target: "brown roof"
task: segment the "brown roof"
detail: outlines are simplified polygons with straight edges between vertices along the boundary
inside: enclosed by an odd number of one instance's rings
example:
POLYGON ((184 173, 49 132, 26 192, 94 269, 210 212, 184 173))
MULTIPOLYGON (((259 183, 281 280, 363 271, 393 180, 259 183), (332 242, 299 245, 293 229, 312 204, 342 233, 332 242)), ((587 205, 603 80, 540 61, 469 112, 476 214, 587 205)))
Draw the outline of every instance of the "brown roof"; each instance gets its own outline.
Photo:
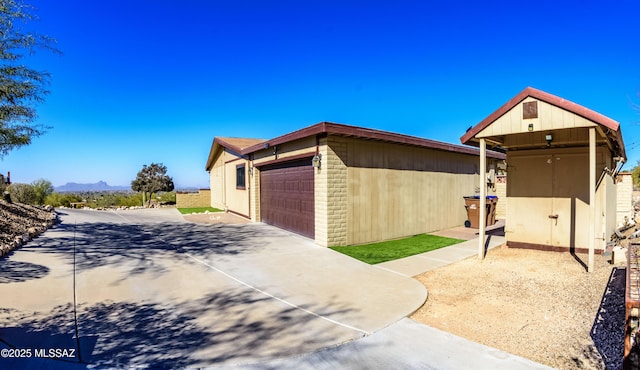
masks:
MULTIPOLYGON (((406 135, 372 129, 328 122, 323 122, 268 140, 240 138, 231 138, 215 137, 212 146, 206 166, 206 170, 210 169, 218 152, 224 147, 233 151, 240 155, 245 155, 262 150, 266 147, 273 146, 316 135, 329 134, 375 140, 427 148, 473 155, 479 155, 479 150, 474 148, 406 135)), ((499 159, 504 159, 505 155, 500 152, 488 150, 487 156, 499 159)))
POLYGON ((251 146, 261 143, 265 141, 264 139, 242 138, 218 137, 213 139, 216 140, 223 146, 239 153, 243 150, 251 146))
POLYGON ((262 139, 246 138, 214 137, 211 147, 210 153, 205 167, 207 171, 211 168, 216 157, 218 152, 222 151, 222 148, 226 148, 238 154, 239 155, 243 155, 243 150, 253 145, 266 141, 262 139))
MULTIPOLYGON (((476 155, 479 155, 479 151, 474 148, 406 135, 384 131, 360 127, 328 122, 323 122, 265 141, 247 148, 243 150, 243 154, 255 152, 265 148, 266 143, 270 146, 276 145, 307 137, 322 134, 330 134, 376 140, 428 148, 432 149, 476 155)), ((488 150, 487 155, 494 158, 504 159, 505 157, 503 153, 488 150)))
POLYGON ((622 138, 620 124, 616 121, 599 113, 570 101, 531 87, 527 87, 522 91, 502 106, 464 134, 460 139, 462 144, 471 144, 470 142, 477 134, 490 125, 496 120, 528 97, 531 97, 563 109, 585 118, 610 130, 616 133, 616 139, 622 155, 626 157, 622 138))

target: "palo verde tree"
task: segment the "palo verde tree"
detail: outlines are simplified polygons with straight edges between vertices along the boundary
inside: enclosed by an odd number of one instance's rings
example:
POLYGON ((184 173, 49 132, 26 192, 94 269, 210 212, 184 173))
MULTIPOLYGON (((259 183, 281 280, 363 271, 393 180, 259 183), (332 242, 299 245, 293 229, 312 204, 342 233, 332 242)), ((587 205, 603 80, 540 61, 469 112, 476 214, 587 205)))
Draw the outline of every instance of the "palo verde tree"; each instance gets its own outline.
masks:
POLYGON ((173 179, 167 175, 167 167, 160 163, 153 163, 149 165, 143 165, 143 168, 138 173, 136 179, 132 181, 131 185, 132 191, 141 192, 143 197, 143 205, 149 204, 153 193, 161 192, 174 191, 174 186, 173 179))
POLYGON ((45 179, 38 179, 33 181, 31 185, 32 185, 35 195, 35 203, 39 205, 44 205, 47 197, 54 192, 54 188, 51 182, 45 179))
POLYGON ((46 72, 35 70, 26 66, 23 62, 24 56, 34 54, 36 49, 45 49, 60 53, 52 46, 56 41, 48 36, 40 35, 26 31, 25 26, 31 21, 37 20, 33 8, 19 0, 0 0, 0 159, 11 150, 21 146, 30 144, 32 139, 44 133, 47 128, 34 123, 37 117, 35 105, 43 101, 45 95, 49 93, 45 88, 51 76, 46 72))

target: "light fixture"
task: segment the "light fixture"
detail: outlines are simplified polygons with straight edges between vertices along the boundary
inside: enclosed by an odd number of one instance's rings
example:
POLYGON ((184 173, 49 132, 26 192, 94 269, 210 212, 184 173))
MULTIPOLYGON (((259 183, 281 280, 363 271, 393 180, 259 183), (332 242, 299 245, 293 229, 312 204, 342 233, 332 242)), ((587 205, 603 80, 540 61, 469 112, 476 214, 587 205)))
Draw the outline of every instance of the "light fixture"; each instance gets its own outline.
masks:
POLYGON ((547 147, 550 147, 551 145, 551 141, 552 143, 553 138, 551 134, 547 134, 545 137, 545 139, 547 143, 547 147))
POLYGON ((321 154, 316 154, 312 159, 312 166, 319 169, 321 166, 321 154))
POLYGON ((531 122, 528 126, 528 131, 531 132, 533 131, 533 127, 534 128, 532 123, 531 122))

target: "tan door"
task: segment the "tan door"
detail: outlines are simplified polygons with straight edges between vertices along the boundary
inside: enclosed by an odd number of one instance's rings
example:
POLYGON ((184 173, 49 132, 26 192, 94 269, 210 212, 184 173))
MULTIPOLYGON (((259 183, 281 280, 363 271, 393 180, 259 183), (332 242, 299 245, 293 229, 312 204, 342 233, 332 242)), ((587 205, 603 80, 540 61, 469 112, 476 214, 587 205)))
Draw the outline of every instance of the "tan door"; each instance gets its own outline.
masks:
POLYGON ((589 216, 589 179, 588 156, 581 153, 572 153, 570 154, 559 154, 553 156, 553 208, 550 221, 552 222, 551 233, 552 245, 564 247, 577 247, 584 248, 588 247, 587 240, 589 216))
POLYGON ((551 225, 548 218, 553 209, 552 186, 553 163, 551 155, 544 154, 542 155, 514 156, 509 158, 508 164, 507 197, 507 215, 506 224, 507 240, 515 242, 535 244, 551 245, 551 225))
POLYGON ((540 155, 514 156, 509 158, 507 189, 507 224, 505 229, 508 241, 562 247, 574 247, 583 248, 587 246, 589 198, 588 172, 588 156, 583 153, 569 153, 560 152, 540 155))

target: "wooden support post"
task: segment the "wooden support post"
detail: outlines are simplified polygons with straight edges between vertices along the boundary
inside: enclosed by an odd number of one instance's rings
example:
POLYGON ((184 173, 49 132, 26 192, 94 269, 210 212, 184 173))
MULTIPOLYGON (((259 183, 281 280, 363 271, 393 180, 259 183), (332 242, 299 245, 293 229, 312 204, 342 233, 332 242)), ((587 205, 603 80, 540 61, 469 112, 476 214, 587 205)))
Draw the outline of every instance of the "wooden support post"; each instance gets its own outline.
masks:
POLYGON ((486 183, 487 179, 486 170, 486 142, 484 138, 480 138, 480 154, 479 177, 480 200, 479 219, 479 231, 478 252, 478 256, 481 260, 484 259, 485 254, 484 247, 485 249, 486 219, 487 214, 486 211, 486 183))
POLYGON ((589 235, 589 241, 588 264, 587 271, 592 272, 594 268, 595 231, 596 209, 596 163, 596 133, 595 128, 589 128, 589 235))

